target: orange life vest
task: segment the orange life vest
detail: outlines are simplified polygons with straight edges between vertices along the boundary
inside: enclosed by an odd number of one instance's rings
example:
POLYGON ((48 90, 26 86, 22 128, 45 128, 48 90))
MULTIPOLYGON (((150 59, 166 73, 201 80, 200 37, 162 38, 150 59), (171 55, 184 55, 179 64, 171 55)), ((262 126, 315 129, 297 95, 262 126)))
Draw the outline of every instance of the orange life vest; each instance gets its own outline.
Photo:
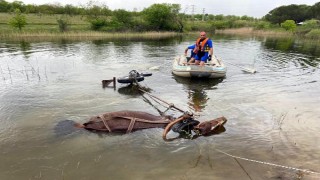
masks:
POLYGON ((210 38, 206 38, 203 40, 200 39, 202 38, 198 38, 195 45, 196 45, 195 49, 192 51, 197 54, 199 50, 203 51, 203 53, 206 49, 206 46, 207 42, 209 39, 210 38), (201 42, 201 46, 200 44, 201 42))

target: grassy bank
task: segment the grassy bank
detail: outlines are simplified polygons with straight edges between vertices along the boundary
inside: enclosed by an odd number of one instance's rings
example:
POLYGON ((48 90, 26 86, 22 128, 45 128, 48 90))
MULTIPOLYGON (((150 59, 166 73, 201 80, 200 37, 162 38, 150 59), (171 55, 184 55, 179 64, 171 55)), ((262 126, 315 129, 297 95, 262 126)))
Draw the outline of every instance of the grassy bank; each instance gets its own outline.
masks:
MULTIPOLYGON (((24 40, 35 40, 39 41, 44 40, 56 40, 60 39, 79 40, 113 39, 156 39, 167 38, 181 35, 180 33, 170 32, 146 32, 142 33, 136 32, 118 32, 94 31, 90 29, 90 24, 86 19, 86 17, 78 15, 74 16, 63 16, 67 20, 68 24, 67 32, 60 33, 57 20, 61 18, 63 15, 52 15, 30 14, 26 14, 27 24, 23 27, 21 31, 10 26, 8 22, 16 15, 7 13, 0 13, 0 39, 15 41, 24 40)), ((193 32, 197 32, 201 30, 205 30, 211 33, 214 31, 218 34, 227 34, 247 36, 291 37, 295 37, 320 40, 320 29, 316 28, 312 29, 298 26, 295 32, 286 31, 279 27, 275 27, 259 30, 251 27, 247 27, 232 29, 217 29, 212 26, 213 22, 199 21, 185 22, 185 31, 193 32)))
POLYGON ((265 36, 270 37, 268 36, 277 37, 289 37, 294 36, 294 33, 286 31, 282 31, 277 29, 271 30, 256 30, 253 28, 239 28, 235 29, 231 29, 217 30, 215 32, 219 34, 226 34, 239 35, 243 35, 248 36, 246 35, 261 36, 265 36))
MULTIPOLYGON (((50 25, 57 25, 57 19, 61 18, 62 16, 63 15, 59 15, 35 14, 24 14, 26 17, 27 21, 29 25, 39 24, 50 25)), ((89 25, 84 16, 77 15, 75 16, 67 16, 67 18, 70 24, 73 25, 89 25)), ((8 14, 10 13, 0 13, 0 24, 8 24, 9 20, 13 18, 15 15, 14 13, 8 14)))
POLYGON ((280 28, 276 28, 265 30, 259 30, 252 28, 239 28, 235 29, 231 29, 217 30, 216 31, 215 33, 220 34, 239 35, 244 36, 249 36, 268 37, 287 38, 294 38, 303 39, 307 40, 320 41, 320 29, 314 29, 310 30, 306 33, 303 28, 298 29, 294 32, 286 31, 280 28))
POLYGON ((180 33, 172 32, 120 32, 112 33, 114 32, 92 31, 90 28, 90 23, 82 16, 68 16, 68 32, 60 32, 58 26, 57 19, 61 18, 61 15, 45 15, 29 14, 25 15, 27 20, 27 25, 20 31, 12 27, 7 23, 15 16, 12 14, 4 13, 0 13, 0 39, 14 41, 24 40, 29 41, 57 40, 61 39, 72 40, 86 40, 109 39, 160 39, 174 37, 181 35, 180 33))

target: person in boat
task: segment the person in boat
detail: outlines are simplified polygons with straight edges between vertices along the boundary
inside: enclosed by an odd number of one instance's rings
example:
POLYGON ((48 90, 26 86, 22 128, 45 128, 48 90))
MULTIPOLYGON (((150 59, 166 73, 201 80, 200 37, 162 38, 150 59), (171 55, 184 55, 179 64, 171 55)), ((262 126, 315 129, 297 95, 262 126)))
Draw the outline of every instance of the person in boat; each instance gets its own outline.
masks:
POLYGON ((195 61, 195 56, 196 54, 192 51, 195 49, 196 45, 194 44, 189 46, 185 49, 185 53, 184 51, 186 57, 188 58, 186 59, 189 59, 187 64, 193 64, 195 61), (190 57, 187 57, 187 55, 189 48, 191 51, 190 57))
POLYGON ((206 32, 202 31, 201 33, 200 31, 200 36, 196 41, 195 47, 193 51, 196 55, 195 56, 195 64, 197 65, 204 66, 208 59, 210 61, 213 54, 213 49, 212 40, 206 37, 206 32))

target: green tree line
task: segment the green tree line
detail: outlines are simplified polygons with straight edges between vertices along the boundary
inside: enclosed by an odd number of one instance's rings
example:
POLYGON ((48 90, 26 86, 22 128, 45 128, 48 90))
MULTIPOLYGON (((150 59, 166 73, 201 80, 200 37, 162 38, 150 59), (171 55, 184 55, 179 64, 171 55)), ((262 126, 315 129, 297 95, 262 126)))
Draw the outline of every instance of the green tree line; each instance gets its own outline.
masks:
MULTIPOLYGON (((80 16, 85 18, 89 23, 92 30, 109 31, 133 31, 137 32, 142 31, 174 31, 179 32, 203 30, 212 31, 216 29, 251 27, 258 29, 266 29, 273 26, 280 26, 287 30, 291 31, 295 29, 295 24, 301 22, 307 21, 316 28, 319 28, 320 10, 320 1, 311 6, 305 5, 291 5, 278 7, 272 10, 261 19, 245 16, 201 14, 190 15, 182 12, 179 4, 154 4, 139 12, 133 11, 127 11, 123 9, 111 10, 105 5, 96 3, 92 1, 82 6, 75 6, 68 4, 64 6, 57 4, 47 4, 39 5, 25 4, 20 1, 16 1, 9 3, 4 0, 0 0, 0 12, 7 13, 15 13, 19 12, 16 17, 16 22, 21 22, 22 14, 37 14, 40 16, 44 14, 49 15, 54 15, 58 14, 66 16, 80 16)), ((67 18, 60 18, 57 21, 61 31, 66 31, 68 24, 67 18)), ((19 26, 20 31, 23 26, 19 26)))
MULTIPOLYGON (((106 5, 101 4, 95 5, 93 1, 88 2, 88 4, 82 7, 75 6, 70 4, 64 6, 57 4, 45 4, 41 5, 29 4, 25 4, 21 1, 15 1, 11 3, 4 0, 0 0, 0 12, 5 12, 7 13, 14 12, 18 9, 23 13, 31 13, 54 14, 81 15, 88 15, 94 12, 95 15, 112 15, 113 11, 109 9, 106 5)), ((264 16, 265 19, 270 22, 279 24, 286 20, 290 19, 296 22, 301 22, 310 19, 320 19, 320 1, 311 6, 305 5, 298 5, 294 4, 286 6, 281 6, 274 9, 264 16)), ((217 19, 219 20, 231 18, 234 18, 234 16, 212 15, 206 14, 206 20, 213 20, 217 19)), ((197 19, 202 19, 204 15, 200 14, 192 16, 197 19)), ((253 19, 255 18, 245 16, 241 19, 253 19)), ((133 16, 134 15, 140 14, 135 12, 131 12, 133 16)), ((190 15, 185 14, 186 18, 191 18, 190 15)))
POLYGON ((279 24, 285 21, 286 20, 293 20, 297 23, 312 19, 316 19, 320 20, 320 1, 312 6, 304 5, 298 5, 294 4, 286 6, 281 6, 276 8, 272 10, 266 15, 264 17, 266 20, 270 22, 275 24, 279 24))

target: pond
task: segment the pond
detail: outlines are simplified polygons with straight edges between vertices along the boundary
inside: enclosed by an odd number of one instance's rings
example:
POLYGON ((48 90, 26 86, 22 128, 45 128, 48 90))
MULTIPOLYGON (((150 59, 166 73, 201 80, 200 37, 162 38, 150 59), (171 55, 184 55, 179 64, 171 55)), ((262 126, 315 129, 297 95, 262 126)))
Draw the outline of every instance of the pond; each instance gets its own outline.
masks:
MULTIPOLYGON (((231 179, 320 179, 320 171, 320 105, 320 45, 316 43, 300 40, 212 35, 214 46, 214 54, 224 61, 238 66, 228 65, 227 75, 224 79, 208 80, 187 79, 174 76, 171 72, 172 61, 175 56, 183 54, 185 48, 194 42, 195 37, 190 37, 153 41, 142 41, 108 40, 71 42, 67 41, 45 42, 0 42, 0 160, 0 179, 231 179), (86 131, 67 132, 59 123, 67 119, 84 124, 90 117, 106 112, 125 110, 137 110, 159 115, 157 108, 163 111, 167 108, 139 95, 127 90, 123 84, 117 84, 116 88, 102 88, 101 81, 127 75, 130 70, 153 73, 140 84, 152 89, 152 94, 184 110, 194 112, 200 122, 224 116, 228 119, 224 132, 217 135, 192 139, 181 138, 168 142, 161 138, 163 129, 149 129, 122 135, 116 134, 98 134, 86 131), (239 66, 257 69, 257 73, 253 74, 243 72, 239 66)), ((182 114, 170 109, 167 113, 176 116, 182 114)), ((168 137, 174 137, 178 134, 169 132, 168 137)))

